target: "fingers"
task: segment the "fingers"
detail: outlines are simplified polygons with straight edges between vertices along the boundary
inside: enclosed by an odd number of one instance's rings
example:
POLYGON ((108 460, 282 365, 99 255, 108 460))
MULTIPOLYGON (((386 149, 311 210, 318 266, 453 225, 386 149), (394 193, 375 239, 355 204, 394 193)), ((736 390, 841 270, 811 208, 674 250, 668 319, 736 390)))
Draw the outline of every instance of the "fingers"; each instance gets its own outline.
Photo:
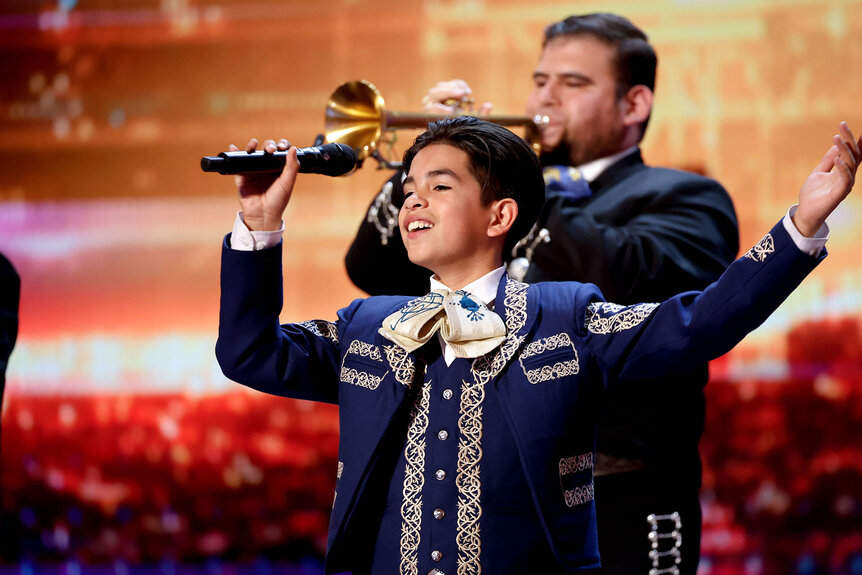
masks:
POLYGON ((472 91, 468 84, 463 80, 459 79, 454 80, 440 82, 429 90, 428 95, 429 99, 434 103, 443 103, 446 99, 462 100, 472 96, 472 91))
POLYGON ((839 153, 838 147, 833 144, 826 152, 814 170, 816 172, 829 172, 835 164, 835 160, 839 153))
MULTIPOLYGON (((284 151, 291 147, 288 139, 282 138, 277 141, 271 139, 264 142, 263 150, 267 153, 273 153, 276 151, 284 151)), ((252 153, 257 150, 259 143, 258 139, 252 138, 249 141, 246 147, 246 152, 252 153)), ((230 151, 237 151, 239 148, 232 144, 229 147, 230 151)))
POLYGON ((858 158, 854 153, 852 146, 856 143, 851 139, 849 143, 838 135, 833 138, 835 144, 833 147, 837 148, 837 152, 834 164, 834 168, 840 177, 841 185, 845 188, 842 194, 842 197, 846 196, 852 188, 855 180, 855 176, 858 166, 858 158))
POLYGON ((862 160, 862 153, 859 152, 862 150, 862 136, 859 140, 855 140, 852 132, 846 122, 842 121, 839 126, 839 131, 841 136, 848 145, 854 157, 858 163, 861 158, 862 160))
MULTIPOLYGON (((248 173, 246 174, 239 174, 234 177, 235 184, 240 190, 240 195, 252 195, 262 193, 272 182, 276 180, 276 176, 272 174, 258 174, 248 173)), ((278 151, 283 152, 292 148, 289 142, 285 137, 278 140, 271 139, 265 140, 262 146, 262 151, 268 154, 272 154, 278 151)), ((256 138, 252 138, 248 142, 245 149, 246 153, 255 153, 261 145, 256 138)), ((296 159, 296 155, 294 152, 292 163, 297 166, 291 166, 291 170, 295 171, 299 168, 296 159)), ((237 146, 230 144, 229 151, 240 151, 237 146)), ((292 186, 292 179, 287 183, 292 186)))
MULTIPOLYGON (((839 172, 842 177, 839 181, 843 180, 849 183, 855 181, 855 169, 851 168, 840 156, 836 160, 835 165, 835 169, 839 172)), ((849 186, 846 191, 849 192, 849 186)))
POLYGON ((284 138, 277 141, 273 140, 266 140, 264 144, 264 153, 274 153, 277 151, 283 151, 287 150, 291 146, 288 140, 284 138))
POLYGON ((851 146, 856 144, 852 140, 848 143, 846 140, 842 139, 842 136, 836 134, 833 138, 834 149, 836 147, 836 163, 840 162, 849 167, 855 172, 856 168, 858 165, 858 157, 855 155, 851 146))
POLYGON ((425 111, 444 114, 451 113, 454 109, 459 108, 464 104, 472 105, 472 90, 464 80, 458 79, 453 80, 440 82, 430 89, 422 101, 425 111))

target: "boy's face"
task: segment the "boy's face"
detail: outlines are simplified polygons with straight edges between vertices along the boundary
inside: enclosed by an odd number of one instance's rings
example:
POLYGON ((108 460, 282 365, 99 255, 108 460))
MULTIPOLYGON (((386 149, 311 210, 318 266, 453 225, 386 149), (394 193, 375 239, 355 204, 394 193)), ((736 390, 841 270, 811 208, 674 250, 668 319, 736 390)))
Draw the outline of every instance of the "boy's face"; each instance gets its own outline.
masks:
POLYGON ((405 199, 399 215, 399 228, 411 261, 436 273, 439 279, 451 288, 458 289, 464 285, 452 285, 462 281, 469 282, 500 266, 499 257, 491 255, 494 233, 489 233, 489 227, 494 219, 494 201, 483 207, 480 200, 481 186, 470 171, 468 155, 464 152, 448 144, 432 144, 421 150, 415 157, 403 184, 405 199))

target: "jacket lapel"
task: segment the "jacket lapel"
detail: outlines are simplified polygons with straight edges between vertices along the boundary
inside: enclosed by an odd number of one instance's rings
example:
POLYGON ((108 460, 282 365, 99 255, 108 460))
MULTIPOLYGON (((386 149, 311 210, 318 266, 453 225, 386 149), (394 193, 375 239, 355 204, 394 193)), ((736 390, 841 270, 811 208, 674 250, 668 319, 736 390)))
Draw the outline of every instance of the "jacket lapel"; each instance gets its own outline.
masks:
POLYGON ((473 363, 473 370, 479 380, 486 383, 497 378, 499 374, 517 354, 536 320, 537 300, 528 289, 528 285, 513 279, 506 273, 501 280, 499 285, 495 302, 495 312, 503 317, 507 330, 507 335, 505 340, 500 346, 490 353, 476 359, 473 363))

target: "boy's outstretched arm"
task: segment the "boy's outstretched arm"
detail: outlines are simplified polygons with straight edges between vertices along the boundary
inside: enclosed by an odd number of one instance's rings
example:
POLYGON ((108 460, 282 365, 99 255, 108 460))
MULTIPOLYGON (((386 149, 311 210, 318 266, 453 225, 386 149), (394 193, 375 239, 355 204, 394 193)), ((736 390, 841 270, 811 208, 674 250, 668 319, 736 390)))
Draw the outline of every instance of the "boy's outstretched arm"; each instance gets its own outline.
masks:
POLYGON ((822 247, 826 240, 824 225, 826 219, 851 191, 862 155, 862 139, 856 140, 846 123, 842 123, 830 147, 800 188, 798 205, 790 211, 792 223, 783 218, 754 247, 730 265, 721 278, 701 292, 684 292, 661 303, 645 303, 626 307, 604 302, 597 298, 574 309, 587 308, 582 329, 587 345, 618 381, 640 379, 646 373, 653 377, 663 376, 671 369, 685 369, 713 359, 725 353, 766 320, 826 255, 822 247))
MULTIPOLYGON (((278 142, 268 139, 264 144, 264 152, 271 153, 288 150, 284 170, 278 175, 270 173, 236 175, 235 178, 244 222, 251 231, 275 231, 281 228, 282 216, 291 196, 299 167, 295 148, 291 147, 288 141, 282 138, 278 142)), ((246 152, 256 152, 258 142, 255 138, 247 143, 246 152)), ((237 147, 231 144, 230 151, 238 151, 237 147)))
POLYGON ((856 140, 846 122, 841 122, 838 133, 833 138, 833 146, 828 149, 819 163, 805 181, 799 193, 799 205, 792 219, 795 226, 803 236, 813 237, 825 222, 826 219, 851 190, 855 180, 855 175, 862 156, 862 137, 856 140))

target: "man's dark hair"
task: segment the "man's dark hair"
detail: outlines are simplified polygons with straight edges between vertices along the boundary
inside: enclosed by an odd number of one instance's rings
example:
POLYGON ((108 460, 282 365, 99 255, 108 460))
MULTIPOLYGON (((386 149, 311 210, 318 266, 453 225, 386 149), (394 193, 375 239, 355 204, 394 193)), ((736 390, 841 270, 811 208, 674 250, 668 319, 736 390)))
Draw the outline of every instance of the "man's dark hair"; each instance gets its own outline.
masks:
MULTIPOLYGON (((657 65, 657 56, 645 33, 624 17, 610 13, 593 13, 570 16, 558 22, 549 25, 544 32, 543 49, 552 40, 563 37, 591 36, 615 48, 616 52, 613 62, 616 74, 616 94, 618 99, 622 98, 632 86, 643 85, 654 91, 657 65)), ((645 131, 647 122, 643 123, 642 130, 645 131)))
POLYGON ((471 173, 481 185, 480 201, 485 205, 504 198, 513 198, 518 206, 518 215, 506 238, 504 246, 504 257, 509 254, 514 244, 528 233, 535 222, 544 203, 545 185, 539 160, 530 145, 523 139, 504 127, 470 116, 458 116, 429 123, 427 131, 419 135, 403 157, 403 171, 408 174, 412 162, 419 151, 432 144, 446 144, 461 150, 468 156, 471 173))

